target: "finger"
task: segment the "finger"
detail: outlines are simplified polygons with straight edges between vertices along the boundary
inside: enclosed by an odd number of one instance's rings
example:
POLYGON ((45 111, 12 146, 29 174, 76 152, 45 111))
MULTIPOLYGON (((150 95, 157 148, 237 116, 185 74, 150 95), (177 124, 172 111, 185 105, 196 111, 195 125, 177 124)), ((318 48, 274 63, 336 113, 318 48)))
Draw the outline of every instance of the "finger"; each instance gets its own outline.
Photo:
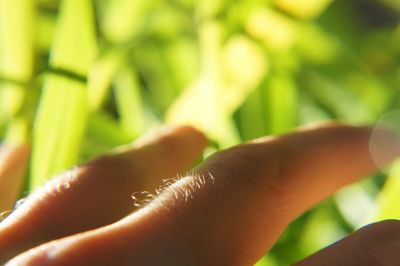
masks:
POLYGON ((163 132, 156 137, 140 141, 135 148, 125 149, 109 155, 101 157, 83 166, 63 174, 39 189, 20 207, 0 225, 0 262, 5 260, 18 253, 34 246, 54 239, 112 223, 126 215, 135 208, 131 196, 132 192, 139 190, 153 190, 155 186, 161 183, 161 178, 175 175, 188 169, 206 145, 206 140, 202 134, 190 127, 177 127, 163 132))
POLYGON ((396 220, 388 220, 369 225, 357 231, 351 235, 318 252, 302 261, 295 264, 297 266, 303 266, 324 265, 328 266, 343 265, 365 266, 372 265, 378 265, 393 266, 400 265, 400 258, 399 254, 400 250, 400 221, 396 220))
MULTIPOLYGON (((301 213, 348 183, 367 175, 377 169, 369 150, 369 141, 371 129, 333 125, 304 130, 281 137, 263 139, 233 148, 215 155, 195 171, 194 175, 183 178, 169 187, 153 202, 132 215, 113 225, 45 245, 16 259, 30 265, 36 265, 28 262, 45 262, 49 265, 112 265, 112 260, 116 260, 114 265, 138 265, 150 259, 155 266, 171 261, 176 265, 250 265, 262 256, 273 244, 290 221, 301 213)), ((377 146, 388 162, 399 153, 399 139, 390 132, 381 130, 382 146, 377 146)))
POLYGON ((0 213, 7 211, 12 209, 19 195, 22 186, 29 154, 29 149, 27 145, 12 146, 10 145, 4 145, 0 147, 0 213))

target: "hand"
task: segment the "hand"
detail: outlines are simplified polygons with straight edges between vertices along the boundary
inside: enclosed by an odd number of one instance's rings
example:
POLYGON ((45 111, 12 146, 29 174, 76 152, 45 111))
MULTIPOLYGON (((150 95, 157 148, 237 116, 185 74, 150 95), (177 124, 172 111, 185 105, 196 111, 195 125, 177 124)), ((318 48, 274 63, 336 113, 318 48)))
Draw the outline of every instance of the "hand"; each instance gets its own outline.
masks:
MULTIPOLYGON (((377 166, 370 153, 369 140, 372 132, 370 128, 359 128, 337 125, 327 125, 301 130, 285 136, 260 139, 215 154, 184 177, 175 182, 171 181, 148 197, 152 201, 136 210, 131 198, 132 191, 153 191, 162 183, 161 179, 184 172, 193 162, 206 145, 205 137, 188 126, 171 129, 155 138, 142 141, 135 147, 104 156, 60 176, 34 193, 0 225, 0 263, 12 259, 7 265, 223 265, 251 265, 267 252, 290 222, 304 212, 348 183, 355 181, 375 171, 377 166)), ((400 265, 400 221, 386 221, 368 226, 333 245, 302 261, 297 265, 400 265)), ((381 144, 374 147, 380 163, 388 163, 399 154, 400 140, 389 131, 379 130, 381 144)))

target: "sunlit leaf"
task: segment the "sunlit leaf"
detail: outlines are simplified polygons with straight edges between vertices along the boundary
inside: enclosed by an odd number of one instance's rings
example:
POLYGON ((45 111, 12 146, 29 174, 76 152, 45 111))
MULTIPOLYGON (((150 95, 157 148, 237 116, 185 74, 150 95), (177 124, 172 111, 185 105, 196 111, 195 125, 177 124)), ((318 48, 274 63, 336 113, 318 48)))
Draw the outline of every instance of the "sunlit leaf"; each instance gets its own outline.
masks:
POLYGON ((227 113, 231 114, 240 106, 250 93, 258 87, 263 79, 268 73, 269 66, 266 54, 263 51, 258 45, 243 35, 236 35, 229 38, 222 52, 222 61, 224 85, 220 89, 220 97, 225 100, 221 104, 222 108, 225 108, 227 113))
POLYGON ((391 7, 395 8, 399 13, 400 11, 400 3, 396 0, 381 0, 391 7))
POLYGON ((196 41, 194 38, 187 37, 185 38, 181 38, 174 40, 171 44, 167 45, 163 51, 166 62, 166 66, 169 74, 173 80, 174 87, 178 93, 185 89, 197 76, 199 72, 199 53, 196 41))
POLYGON ((132 136, 135 137, 139 136, 144 130, 144 122, 143 105, 141 95, 141 88, 136 74, 133 69, 128 69, 127 67, 123 68, 117 76, 114 82, 115 86, 114 90, 117 108, 119 113, 121 126, 124 130, 132 136))
POLYGON ((117 120, 106 113, 102 112, 97 112, 90 115, 87 121, 87 128, 86 132, 85 137, 82 144, 82 149, 80 153, 80 162, 88 160, 107 152, 111 149, 117 146, 129 143, 133 141, 133 137, 125 130, 121 126, 117 120))
POLYGON ((299 98, 299 118, 298 116, 299 121, 299 125, 301 125, 314 124, 312 123, 327 121, 332 119, 332 116, 324 109, 318 104, 314 101, 311 96, 305 93, 302 93, 299 98))
POLYGON ((336 59, 340 48, 335 37, 326 32, 315 24, 301 24, 303 25, 298 25, 299 29, 297 33, 297 40, 296 47, 300 55, 303 56, 306 61, 316 64, 326 64, 330 63, 336 59))
POLYGON ((136 36, 147 24, 150 17, 149 14, 159 0, 138 0, 134 1, 128 0, 115 0, 109 2, 108 9, 102 22, 102 28, 108 40, 118 43, 123 43, 136 36))
POLYGON ((6 138, 8 143, 11 143, 15 145, 18 145, 26 143, 29 141, 29 123, 26 118, 21 117, 17 117, 19 118, 14 118, 10 123, 9 121, 7 131, 6 138))
POLYGON ((4 83, 0 83, 0 122, 9 119, 18 113, 22 107, 25 97, 26 86, 20 84, 30 84, 33 75, 34 61, 34 35, 31 27, 35 22, 35 1, 31 0, 0 0, 0 77, 15 81, 19 84, 13 84, 8 82, 4 83))
POLYGON ((269 256, 266 256, 264 257, 255 264, 254 266, 277 266, 278 264, 278 263, 273 257, 269 256))
POLYGON ((8 83, 0 83, 0 125, 4 124, 5 122, 10 120, 12 117, 16 116, 21 109, 23 105, 26 95, 25 91, 28 87, 16 84, 8 83))
POLYGON ((307 80, 308 79, 306 86, 316 99, 336 115, 336 117, 344 121, 355 124, 359 124, 371 122, 375 119, 374 115, 360 100, 357 96, 345 87, 342 87, 339 81, 335 81, 316 73, 308 73, 307 80))
POLYGON ((0 70, 2 75, 12 79, 24 82, 29 81, 33 74, 34 54, 34 36, 31 27, 35 21, 35 1, 31 0, 1 0, 0 3, 0 56, 0 70))
POLYGON ((270 134, 279 134, 286 133, 296 125, 298 120, 297 116, 298 104, 298 90, 291 74, 283 72, 281 73, 276 73, 270 77, 264 89, 265 93, 265 108, 267 127, 270 134))
POLYGON ((191 125, 198 128, 220 143, 220 145, 225 147, 234 145, 239 141, 236 131, 229 116, 221 110, 221 103, 216 95, 218 91, 210 81, 204 79, 196 82, 190 87, 174 102, 167 115, 167 122, 171 123, 191 125))
POLYGON ((52 44, 55 31, 56 17, 57 19, 56 14, 42 13, 38 15, 37 19, 36 32, 36 37, 35 39, 37 48, 42 52, 46 52, 47 51, 51 48, 51 44, 52 44))
POLYGON ((220 23, 215 22, 208 22, 203 27, 200 34, 201 51, 202 59, 202 70, 199 78, 185 91, 181 95, 174 103, 168 112, 166 120, 173 123, 190 124, 201 129, 219 142, 221 146, 230 146, 238 142, 238 137, 231 120, 232 113, 227 113, 228 108, 224 104, 226 103, 222 89, 223 81, 221 65, 221 61, 219 56, 222 45, 222 38, 223 30, 220 23))
POLYGON ((119 68, 123 61, 123 57, 126 56, 126 52, 122 49, 117 49, 109 51, 103 55, 95 61, 90 69, 88 79, 88 98, 89 104, 91 111, 95 111, 99 110, 107 97, 114 77, 119 68))
POLYGON ((249 95, 246 100, 240 108, 238 113, 238 117, 240 128, 240 132, 243 140, 248 140, 263 136, 267 133, 264 116, 262 115, 264 111, 264 107, 262 93, 260 88, 249 95))
POLYGON ((179 91, 179 90, 174 84, 165 60, 162 47, 154 43, 144 43, 144 45, 140 46, 140 50, 134 51, 134 58, 137 64, 137 68, 142 77, 150 95, 152 103, 156 107, 158 112, 163 113, 175 99, 179 91))
POLYGON ((42 95, 35 125, 33 144, 33 156, 31 164, 32 174, 31 187, 34 188, 42 184, 53 175, 62 171, 76 164, 80 150, 81 140, 83 136, 87 119, 87 96, 84 84, 61 77, 57 76, 49 76, 46 80, 42 95))
POLYGON ((299 244, 304 253, 304 257, 308 256, 346 236, 347 232, 340 225, 335 217, 335 215, 325 204, 324 208, 319 208, 311 214, 311 217, 309 217, 305 226, 301 234, 301 240, 299 244))
POLYGON ((355 229, 359 228, 365 221, 370 213, 375 212, 376 205, 374 199, 373 194, 377 193, 377 189, 371 181, 370 179, 362 184, 356 184, 343 189, 340 192, 339 191, 335 197, 339 210, 348 223, 355 229), (370 192, 374 189, 374 193, 370 192))
POLYGON ((80 75, 87 76, 89 68, 92 64, 94 59, 98 52, 96 36, 94 14, 91 0, 63 0, 61 3, 61 12, 58 19, 57 26, 51 53, 50 63, 52 68, 60 68, 80 75))
MULTIPOLYGON (((55 174, 72 166, 77 162, 87 119, 88 110, 86 84, 80 80, 74 80, 69 77, 64 77, 57 74, 51 74, 46 77, 35 124, 33 144, 33 156, 31 164, 32 173, 31 188, 35 188, 55 174)), ((86 76, 97 52, 92 5, 91 0, 64 0, 61 5, 61 10, 51 54, 50 63, 53 68, 60 69, 79 75, 86 76)))
POLYGON ((197 6, 196 6, 198 14, 201 19, 204 18, 208 18, 217 17, 219 13, 219 12, 223 11, 226 6, 229 2, 226 0, 203 0, 201 1, 197 1, 197 6))
POLYGON ((400 219, 400 209, 399 205, 400 199, 400 192, 399 194, 400 186, 400 161, 398 160, 393 166, 389 173, 389 177, 383 189, 378 197, 378 208, 377 220, 392 219, 400 219))
POLYGON ((296 35, 296 26, 294 21, 280 13, 277 12, 272 9, 264 8, 257 8, 252 11, 249 15, 249 17, 245 25, 247 32, 251 35, 263 42, 264 45, 269 48, 280 51, 287 50, 292 47, 295 41, 296 35))
POLYGON ((392 100, 395 93, 396 92, 385 86, 383 82, 377 78, 371 75, 360 73, 362 72, 350 72, 346 78, 346 82, 349 86, 349 90, 353 91, 357 95, 356 97, 362 104, 370 110, 372 116, 376 119, 385 112, 385 110, 392 100))
POLYGON ((304 0, 300 1, 296 0, 273 0, 276 6, 290 14, 298 17, 306 19, 310 19, 314 18, 322 13, 329 5, 333 0, 304 0))

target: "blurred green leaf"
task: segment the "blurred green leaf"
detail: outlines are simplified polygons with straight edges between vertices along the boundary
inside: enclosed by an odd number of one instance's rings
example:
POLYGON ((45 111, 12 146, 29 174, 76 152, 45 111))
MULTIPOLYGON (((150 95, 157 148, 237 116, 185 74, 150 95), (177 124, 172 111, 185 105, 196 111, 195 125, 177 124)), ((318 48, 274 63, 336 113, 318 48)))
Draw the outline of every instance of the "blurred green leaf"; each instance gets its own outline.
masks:
POLYGON ((142 105, 141 88, 134 69, 125 68, 121 69, 115 81, 115 86, 114 90, 116 103, 120 119, 121 126, 130 136, 136 137, 143 133, 144 129, 144 116, 143 109, 142 105))
POLYGON ((400 160, 398 160, 393 166, 389 173, 389 177, 383 189, 379 195, 377 200, 378 204, 378 212, 376 218, 377 220, 394 219, 400 219, 400 208, 399 204, 400 200, 400 192, 399 194, 400 186, 400 160))
MULTIPOLYGON (((33 155, 31 165, 31 189, 38 187, 53 175, 74 165, 77 161, 79 154, 81 142, 85 131, 88 110, 86 85, 80 81, 73 80, 57 75, 51 74, 46 77, 35 125, 33 141, 33 155)), ((50 63, 53 68, 61 69, 86 76, 97 52, 92 4, 90 0, 64 0, 61 5, 61 11, 52 48, 50 63)))
POLYGON ((102 22, 101 27, 105 35, 108 40, 117 43, 125 43, 139 34, 149 22, 150 17, 149 14, 159 1, 157 0, 138 0, 134 1, 128 0, 116 0, 108 2, 107 11, 102 22))
POLYGON ((0 0, 0 77, 7 80, 0 80, 0 126, 13 117, 20 111, 23 105, 28 85, 32 80, 34 69, 34 35, 31 26, 35 24, 35 1, 31 0, 0 0), (17 82, 13 83, 9 80, 17 82))
POLYGON ((174 85, 173 80, 168 70, 164 56, 161 46, 153 43, 144 43, 144 45, 140 47, 140 51, 134 51, 134 59, 137 64, 137 68, 142 77, 147 89, 148 89, 154 107, 156 107, 157 111, 163 113, 175 99, 178 93, 178 89, 174 85))
POLYGON ((109 93, 111 87, 112 81, 115 77, 115 75, 121 65, 122 65, 124 57, 127 53, 121 49, 113 49, 115 50, 108 51, 103 55, 98 58, 93 64, 90 69, 88 79, 88 98, 89 104, 91 111, 95 111, 99 110, 102 106, 109 93))
POLYGON ((329 202, 323 204, 324 207, 320 207, 312 213, 308 219, 301 235, 300 245, 303 253, 303 257, 306 257, 331 244, 346 236, 347 232, 341 225, 335 217, 335 213, 328 207, 329 202))
POLYGON ((35 1, 31 0, 1 0, 0 4, 0 70, 2 75, 15 80, 23 82, 29 82, 33 74, 34 60, 34 35, 30 27, 35 24, 35 1))
POLYGON ((290 14, 304 19, 311 19, 316 17, 322 13, 329 5, 333 0, 305 0, 301 1, 293 0, 273 0, 277 7, 290 14))
POLYGON ((277 51, 284 51, 290 49, 294 45, 296 38, 296 22, 283 14, 276 11, 271 8, 262 8, 258 7, 253 9, 250 13, 245 25, 246 30, 250 35, 259 40, 268 48, 277 51))
POLYGON ((374 194, 377 193, 377 189, 374 184, 371 180, 363 181, 363 184, 358 184, 352 185, 343 189, 336 194, 335 198, 339 210, 350 226, 351 225, 354 229, 358 229, 365 221, 370 213, 375 211, 376 203, 375 205, 374 194))
MULTIPOLYGON (((222 48, 222 41, 223 29, 221 24, 215 21, 209 21, 204 24, 200 34, 201 51, 202 59, 202 67, 199 78, 174 102, 167 114, 167 121, 174 123, 189 124, 199 128, 207 133, 223 147, 231 146, 238 143, 238 134, 233 124, 231 116, 238 106, 229 106, 229 95, 231 91, 224 87, 223 72, 219 54, 222 48)), ((244 99, 239 99, 239 103, 244 100, 246 93, 242 94, 238 90, 237 92, 244 99)), ((237 89, 248 89, 246 88, 238 87, 237 89)))
POLYGON ((265 77, 269 72, 269 63, 266 55, 260 46, 245 36, 241 35, 233 35, 228 39, 221 52, 221 78, 223 83, 219 89, 219 97, 224 100, 221 103, 221 107, 230 115, 242 104, 249 94, 257 88, 265 77))
POLYGON ((298 27, 296 48, 299 54, 299 55, 303 57, 305 61, 310 62, 314 64, 328 64, 337 59, 340 47, 335 37, 331 35, 320 27, 314 23, 306 23, 304 24, 299 24, 298 27))
POLYGON ((19 145, 28 143, 29 141, 29 123, 26 118, 21 117, 20 117, 13 119, 8 125, 6 136, 7 143, 11 143, 15 145, 19 145))
POLYGON ((270 256, 266 256, 263 258, 254 265, 255 266, 277 266, 279 265, 275 259, 270 256))
POLYGON ((33 143, 33 155, 31 163, 32 178, 31 181, 31 190, 41 185, 53 175, 58 173, 72 166, 76 163, 80 149, 81 142, 85 129, 88 109, 86 92, 84 84, 61 77, 57 76, 47 76, 35 124, 33 143))
POLYGON ((264 114, 264 107, 262 99, 262 93, 261 89, 258 89, 249 95, 244 103, 240 108, 238 112, 238 116, 241 136, 243 140, 248 140, 256 138, 263 136, 267 133, 265 122, 266 122, 264 116, 259 114, 264 114))
POLYGON ((336 81, 329 79, 329 78, 314 72, 304 73, 303 78, 307 78, 309 80, 305 82, 307 88, 318 101, 336 115, 334 117, 349 123, 358 124, 367 123, 373 121, 374 115, 360 100, 356 95, 345 87, 341 86, 340 81, 336 81))
POLYGON ((265 105, 265 114, 267 127, 270 134, 279 134, 286 133, 296 125, 298 120, 297 116, 298 104, 298 96, 297 87, 290 73, 281 72, 273 74, 268 80, 264 89, 265 105))

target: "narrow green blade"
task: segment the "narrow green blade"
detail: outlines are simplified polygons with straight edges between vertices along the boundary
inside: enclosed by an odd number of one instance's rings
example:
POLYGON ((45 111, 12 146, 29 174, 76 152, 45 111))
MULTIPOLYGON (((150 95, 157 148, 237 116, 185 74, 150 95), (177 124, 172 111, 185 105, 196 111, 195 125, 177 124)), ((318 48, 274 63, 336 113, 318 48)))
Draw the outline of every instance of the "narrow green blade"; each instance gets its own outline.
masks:
POLYGON ((89 68, 97 52, 92 1, 88 0, 64 0, 61 5, 59 18, 54 41, 51 52, 50 66, 74 74, 67 77, 51 74, 46 76, 44 86, 34 127, 33 146, 33 156, 31 164, 31 189, 38 187, 51 176, 76 164, 78 159, 81 143, 85 130, 88 111, 86 84, 80 80, 74 80, 71 76, 86 76, 89 68))
POLYGON ((297 124, 297 120, 298 96, 297 87, 294 82, 292 75, 288 73, 283 72, 281 73, 277 73, 270 77, 269 81, 265 89, 266 101, 266 116, 268 130, 270 134, 280 134, 288 132, 291 129, 297 124))
POLYGON ((33 144, 33 156, 31 164, 31 188, 33 189, 39 186, 53 175, 72 166, 76 163, 80 149, 81 141, 85 129, 85 125, 87 117, 87 105, 85 85, 79 82, 67 79, 63 77, 50 75, 46 79, 41 98, 34 129, 33 144))
POLYGON ((378 220, 391 219, 400 219, 400 208, 399 204, 400 200, 400 160, 397 160, 393 166, 389 174, 389 178, 386 183, 383 189, 378 197, 378 209, 379 209, 377 217, 378 220))
POLYGON ((20 110, 24 101, 26 86, 22 85, 30 83, 32 78, 34 65, 34 41, 33 26, 35 23, 35 0, 0 0, 0 78, 17 82, 14 84, 8 82, 0 83, 0 125, 17 114, 20 110))
POLYGON ((117 43, 124 43, 137 36, 137 34, 141 32, 148 22, 150 12, 156 7, 159 0, 114 0, 109 3, 107 11, 101 25, 105 35, 108 40, 117 43))
POLYGON ((144 127, 144 118, 142 102, 141 95, 141 88, 137 78, 136 74, 133 69, 123 68, 118 75, 114 83, 116 88, 114 89, 116 102, 118 111, 120 116, 120 121, 122 128, 132 136, 136 137, 143 133, 144 127))
POLYGON ((93 65, 90 70, 88 80, 88 97, 90 109, 93 112, 99 110, 107 97, 111 87, 111 85, 116 73, 120 67, 126 54, 125 50, 119 49, 112 49, 100 57, 93 65))

